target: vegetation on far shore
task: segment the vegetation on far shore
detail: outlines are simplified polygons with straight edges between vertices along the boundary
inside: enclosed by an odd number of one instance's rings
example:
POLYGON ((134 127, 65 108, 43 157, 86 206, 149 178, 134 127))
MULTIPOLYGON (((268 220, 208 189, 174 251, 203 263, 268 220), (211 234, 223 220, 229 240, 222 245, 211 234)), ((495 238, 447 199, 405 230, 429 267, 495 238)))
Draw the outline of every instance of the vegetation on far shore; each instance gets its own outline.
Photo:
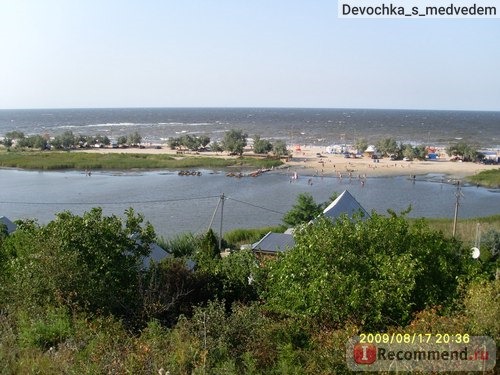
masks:
POLYGON ((0 167, 39 170, 83 170, 87 169, 96 170, 119 170, 142 169, 161 169, 216 168, 236 167, 265 168, 275 167, 283 164, 279 159, 265 158, 253 158, 249 157, 237 158, 233 157, 229 158, 202 156, 176 156, 161 154, 108 153, 92 153, 68 151, 0 151, 0 167))
POLYGON ((500 188, 500 168, 496 169, 483 171, 475 175, 469 177, 468 180, 479 185, 492 188, 500 188))

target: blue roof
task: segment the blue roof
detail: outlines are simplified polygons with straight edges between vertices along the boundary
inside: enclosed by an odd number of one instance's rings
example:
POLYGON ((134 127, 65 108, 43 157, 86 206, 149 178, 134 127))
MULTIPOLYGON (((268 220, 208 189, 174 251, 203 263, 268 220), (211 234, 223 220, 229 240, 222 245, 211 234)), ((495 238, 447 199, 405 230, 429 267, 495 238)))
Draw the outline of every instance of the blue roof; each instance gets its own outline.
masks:
POLYGON ((295 244, 294 239, 292 234, 278 233, 268 232, 262 239, 256 243, 252 245, 252 250, 262 252, 273 253, 282 252, 290 248, 294 247, 295 244))

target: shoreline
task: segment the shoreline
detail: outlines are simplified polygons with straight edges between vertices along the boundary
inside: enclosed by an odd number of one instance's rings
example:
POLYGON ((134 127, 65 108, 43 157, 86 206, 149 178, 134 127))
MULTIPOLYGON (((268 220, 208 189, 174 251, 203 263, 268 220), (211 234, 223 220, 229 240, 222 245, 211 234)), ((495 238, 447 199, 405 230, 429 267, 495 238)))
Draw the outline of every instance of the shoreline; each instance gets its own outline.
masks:
MULTIPOLYGON (((391 160, 387 158, 373 160, 366 156, 359 158, 345 158, 340 154, 329 154, 325 152, 326 147, 316 146, 302 146, 300 151, 292 151, 292 157, 281 166, 274 169, 282 170, 291 175, 295 173, 305 176, 345 177, 359 178, 405 176, 419 176, 431 174, 440 174, 452 179, 460 180, 486 170, 498 169, 499 165, 486 165, 477 163, 453 161, 443 159, 430 161, 413 161, 391 160)), ((110 149, 106 148, 78 150, 75 152, 104 153, 143 154, 164 154, 172 156, 178 156, 177 151, 164 147, 159 149, 153 148, 142 148, 110 149)), ((207 157, 231 159, 238 157, 226 155, 228 153, 202 152, 198 154, 193 152, 185 152, 182 156, 195 157, 207 157)), ((253 156, 253 152, 245 149, 244 156, 253 156)))

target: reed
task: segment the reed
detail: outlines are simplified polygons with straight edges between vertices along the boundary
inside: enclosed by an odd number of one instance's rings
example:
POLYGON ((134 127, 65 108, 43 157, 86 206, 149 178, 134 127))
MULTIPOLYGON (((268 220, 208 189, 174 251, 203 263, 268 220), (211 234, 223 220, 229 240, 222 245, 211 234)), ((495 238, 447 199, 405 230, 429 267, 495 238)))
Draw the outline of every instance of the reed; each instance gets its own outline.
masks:
POLYGON ((487 170, 479 173, 468 178, 470 181, 479 185, 492 188, 500 188, 500 167, 499 169, 487 170))
POLYGON ((0 167, 36 170, 98 169, 107 170, 154 169, 219 168, 234 166, 260 168, 267 168, 280 165, 282 161, 270 159, 236 158, 196 157, 191 156, 173 157, 169 155, 159 154, 108 153, 101 154, 95 153, 58 151, 42 152, 26 152, 5 151, 0 153, 0 167))
MULTIPOLYGON (((475 240, 477 224, 478 222, 482 233, 486 233, 488 230, 493 229, 500 230, 500 215, 493 215, 491 216, 474 218, 460 219, 457 222, 457 229, 456 236, 464 242, 473 244, 475 240)), ((435 230, 443 232, 446 235, 452 236, 453 223, 453 219, 445 218, 426 218, 426 222, 435 230)))

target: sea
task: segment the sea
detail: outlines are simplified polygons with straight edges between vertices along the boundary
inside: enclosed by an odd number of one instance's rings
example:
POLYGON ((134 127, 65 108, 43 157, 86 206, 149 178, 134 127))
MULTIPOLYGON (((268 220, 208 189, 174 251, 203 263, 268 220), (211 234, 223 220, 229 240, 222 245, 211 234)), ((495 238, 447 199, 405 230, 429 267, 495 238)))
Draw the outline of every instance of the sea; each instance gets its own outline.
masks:
MULTIPOLYGON (((211 227, 216 231, 279 225, 283 216, 295 203, 298 194, 308 192, 319 202, 324 202, 335 192, 349 191, 367 211, 387 214, 388 209, 399 213, 411 207, 408 217, 453 217, 458 202, 458 219, 500 214, 500 190, 464 185, 459 189, 443 175, 418 176, 416 180, 400 177, 369 177, 363 186, 356 179, 350 180, 331 177, 301 177, 291 183, 287 170, 279 170, 254 178, 228 178, 223 170, 201 170, 201 176, 179 176, 176 171, 166 170, 144 171, 94 171, 90 177, 82 171, 29 171, 0 168, 0 215, 12 219, 35 219, 42 225, 54 219, 57 213, 65 210, 79 215, 93 207, 102 207, 104 214, 123 216, 126 209, 131 207, 151 222, 160 237, 169 238, 183 232, 201 233, 211 227), (218 202, 224 194, 224 211, 218 202)), ((221 139, 226 130, 241 129, 251 137, 255 135, 271 139, 284 139, 287 143, 324 146, 343 143, 354 143, 356 139, 363 138, 372 143, 381 138, 391 137, 400 142, 441 146, 462 140, 485 149, 499 150, 500 112, 418 111, 326 109, 290 109, 146 108, 142 109, 114 109, 0 110, 0 136, 15 130, 27 134, 46 134, 53 136, 69 130, 76 134, 91 135, 106 135, 112 139, 137 131, 143 136, 143 142, 160 143, 171 137, 186 134, 208 135, 214 140, 221 139)))
POLYGON ((46 109, 0 110, 0 137, 8 132, 16 130, 28 135, 37 134, 53 136, 69 130, 76 134, 89 135, 105 135, 112 139, 138 131, 144 142, 161 143, 169 138, 185 134, 208 135, 213 140, 220 140, 228 129, 241 129, 251 137, 259 135, 263 138, 284 140, 289 144, 323 145, 340 144, 353 144, 357 139, 364 138, 371 144, 380 139, 390 137, 399 142, 440 146, 463 140, 482 148, 495 149, 500 148, 500 112, 444 111, 410 110, 266 108, 122 108, 118 109, 46 109))

